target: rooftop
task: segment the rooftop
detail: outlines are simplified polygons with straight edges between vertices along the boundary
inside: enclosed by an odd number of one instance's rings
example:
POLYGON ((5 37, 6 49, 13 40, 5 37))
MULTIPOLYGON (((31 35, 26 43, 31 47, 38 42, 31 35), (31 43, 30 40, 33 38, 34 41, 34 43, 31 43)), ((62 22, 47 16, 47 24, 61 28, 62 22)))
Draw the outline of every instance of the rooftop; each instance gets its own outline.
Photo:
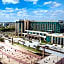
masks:
POLYGON ((24 31, 31 32, 42 33, 43 33, 49 36, 53 36, 60 37, 64 38, 64 33, 52 33, 39 31, 30 30, 26 30, 24 31))
POLYGON ((62 33, 51 33, 53 34, 48 34, 46 35, 58 37, 63 37, 64 39, 64 34, 62 33))
POLYGON ((21 19, 16 21, 25 21, 36 22, 64 22, 64 20, 31 20, 21 19))

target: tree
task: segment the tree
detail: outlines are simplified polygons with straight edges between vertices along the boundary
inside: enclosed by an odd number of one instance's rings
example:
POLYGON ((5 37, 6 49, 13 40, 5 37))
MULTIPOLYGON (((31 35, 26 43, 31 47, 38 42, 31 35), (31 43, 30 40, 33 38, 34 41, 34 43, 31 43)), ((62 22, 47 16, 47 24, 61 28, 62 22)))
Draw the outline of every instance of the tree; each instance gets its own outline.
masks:
POLYGON ((3 42, 4 42, 4 38, 0 38, 0 41, 3 42))

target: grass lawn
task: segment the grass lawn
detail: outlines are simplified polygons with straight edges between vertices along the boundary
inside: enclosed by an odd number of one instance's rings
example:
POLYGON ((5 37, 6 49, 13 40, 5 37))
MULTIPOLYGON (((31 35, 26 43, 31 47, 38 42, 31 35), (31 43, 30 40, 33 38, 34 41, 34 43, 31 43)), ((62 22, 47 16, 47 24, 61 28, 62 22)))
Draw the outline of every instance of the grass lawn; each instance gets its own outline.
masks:
POLYGON ((41 40, 41 44, 43 45, 47 44, 47 42, 43 40, 41 40))
POLYGON ((18 43, 14 43, 13 45, 17 45, 26 49, 35 53, 39 53, 41 52, 36 49, 29 47, 27 47, 23 45, 18 43))
POLYGON ((41 45, 49 44, 52 45, 52 43, 49 43, 43 40, 41 40, 41 45))
MULTIPOLYGON (((41 53, 43 52, 39 51, 36 49, 29 47, 27 47, 23 45, 18 43, 15 43, 12 45, 16 46, 17 45, 22 48, 22 47, 27 50, 34 53, 41 53)), ((45 52, 45 56, 47 56, 47 54, 50 55, 52 53, 45 52)))

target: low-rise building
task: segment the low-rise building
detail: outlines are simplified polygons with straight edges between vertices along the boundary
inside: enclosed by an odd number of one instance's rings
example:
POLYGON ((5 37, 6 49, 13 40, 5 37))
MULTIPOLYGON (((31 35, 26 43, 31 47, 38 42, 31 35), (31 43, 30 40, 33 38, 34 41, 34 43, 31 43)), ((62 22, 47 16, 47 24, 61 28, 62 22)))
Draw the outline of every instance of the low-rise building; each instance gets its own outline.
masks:
POLYGON ((31 38, 33 38, 35 39, 35 35, 36 36, 41 38, 41 40, 44 40, 48 42, 49 43, 57 44, 62 45, 64 45, 64 34, 62 33, 51 33, 38 31, 26 30, 25 31, 25 35, 23 32, 23 34, 26 38, 26 35, 31 38), (32 36, 33 36, 34 37, 32 37, 32 36))

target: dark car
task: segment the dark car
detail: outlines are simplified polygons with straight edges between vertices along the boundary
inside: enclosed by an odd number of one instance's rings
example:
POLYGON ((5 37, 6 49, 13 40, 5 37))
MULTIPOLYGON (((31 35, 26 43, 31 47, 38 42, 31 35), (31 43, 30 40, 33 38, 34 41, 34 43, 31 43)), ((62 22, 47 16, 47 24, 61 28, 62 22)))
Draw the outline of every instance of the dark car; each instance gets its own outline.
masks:
POLYGON ((50 46, 46 46, 44 47, 48 49, 49 47, 50 46))

